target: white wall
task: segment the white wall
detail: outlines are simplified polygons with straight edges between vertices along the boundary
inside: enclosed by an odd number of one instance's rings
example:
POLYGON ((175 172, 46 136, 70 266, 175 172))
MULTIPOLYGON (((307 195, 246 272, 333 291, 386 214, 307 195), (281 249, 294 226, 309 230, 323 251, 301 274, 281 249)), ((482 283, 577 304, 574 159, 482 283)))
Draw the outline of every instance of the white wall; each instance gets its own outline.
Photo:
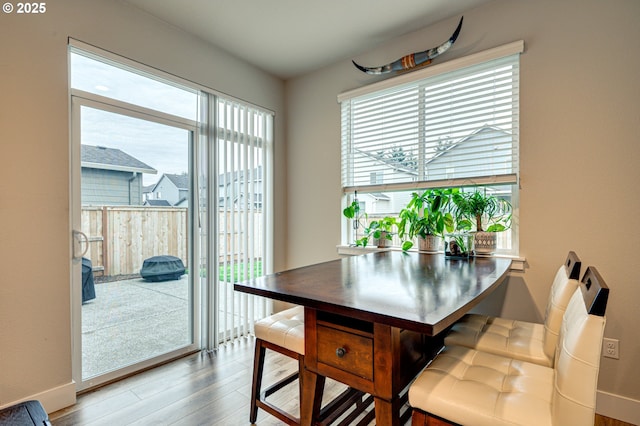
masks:
MULTIPOLYGON (((634 187, 640 180, 639 106, 640 83, 640 2, 633 0, 546 0, 530 1, 496 0, 466 13, 460 37, 452 49, 436 61, 445 61, 521 39, 525 41, 525 51, 521 58, 521 134, 520 253, 527 259, 526 272, 512 275, 506 288, 498 294, 504 298, 501 315, 537 321, 542 319, 552 278, 570 250, 575 250, 582 259, 584 267, 595 264, 611 288, 605 336, 620 339, 620 360, 602 359, 598 390, 634 400, 636 409, 640 400, 640 346, 636 326, 640 319, 637 306, 640 294, 635 268, 640 247, 640 233, 635 219, 640 208, 640 197, 634 187)), ((385 78, 368 76, 355 69, 347 57, 341 62, 288 82, 286 86, 287 117, 288 213, 287 267, 292 267, 337 258, 336 247, 340 240, 340 128, 338 94, 385 78)), ((412 33, 353 58, 360 64, 375 65, 389 62, 413 51, 423 50, 439 43, 449 35, 459 20, 457 16, 417 32, 412 33)))
MULTIPOLYGON (((0 279, 0 407, 30 397, 39 397, 49 412, 74 402, 75 394, 71 371, 70 243, 69 208, 69 113, 67 39, 71 37, 275 111, 276 188, 285 186, 283 82, 223 52, 118 1, 108 0, 57 0, 48 2, 46 14, 36 16, 0 14, 0 263, 2 271, 0 279)), ((275 234, 285 234, 285 210, 276 207, 275 234)), ((275 268, 283 269, 285 252, 284 241, 276 244, 275 268)), ((285 192, 275 194, 276 205, 283 206, 286 201, 285 192)))

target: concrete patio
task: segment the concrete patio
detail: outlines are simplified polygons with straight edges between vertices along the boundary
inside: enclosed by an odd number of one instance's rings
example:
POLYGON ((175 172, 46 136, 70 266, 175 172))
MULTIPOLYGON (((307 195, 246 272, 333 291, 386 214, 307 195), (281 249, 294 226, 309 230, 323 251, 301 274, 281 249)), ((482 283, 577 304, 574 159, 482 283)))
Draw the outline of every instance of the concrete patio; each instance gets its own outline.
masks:
POLYGON ((184 275, 178 280, 159 282, 148 282, 141 278, 95 284, 96 298, 82 305, 82 352, 83 378, 89 378, 156 355, 173 350, 188 344, 190 340, 189 301, 188 276, 184 275))
MULTIPOLYGON (((184 274, 180 279, 158 282, 151 282, 138 278, 99 283, 95 284, 96 298, 82 305, 82 352, 83 380, 186 346, 190 343, 190 312, 188 275, 184 274)), ((220 303, 220 318, 226 317, 226 323, 221 322, 220 327, 234 324, 234 315, 237 322, 240 311, 240 299, 247 295, 234 296, 233 283, 224 283, 227 297, 226 304, 220 303), (232 312, 226 312, 229 308, 233 302, 234 308, 232 312)))

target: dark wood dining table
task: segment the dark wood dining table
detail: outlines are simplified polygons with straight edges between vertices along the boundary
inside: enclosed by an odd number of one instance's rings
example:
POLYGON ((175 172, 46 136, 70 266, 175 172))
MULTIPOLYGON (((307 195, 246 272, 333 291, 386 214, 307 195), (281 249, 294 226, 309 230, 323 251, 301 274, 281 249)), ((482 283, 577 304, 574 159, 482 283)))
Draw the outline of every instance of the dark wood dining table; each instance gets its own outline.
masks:
POLYGON ((493 257, 473 257, 466 259, 445 258, 444 254, 427 254, 415 252, 385 251, 343 258, 263 276, 235 285, 235 290, 305 306, 305 356, 300 414, 302 425, 313 425, 317 418, 325 378, 329 377, 374 396, 376 424, 394 426, 401 424, 400 412, 408 385, 442 346, 444 331, 499 286, 509 271, 511 260, 493 257))

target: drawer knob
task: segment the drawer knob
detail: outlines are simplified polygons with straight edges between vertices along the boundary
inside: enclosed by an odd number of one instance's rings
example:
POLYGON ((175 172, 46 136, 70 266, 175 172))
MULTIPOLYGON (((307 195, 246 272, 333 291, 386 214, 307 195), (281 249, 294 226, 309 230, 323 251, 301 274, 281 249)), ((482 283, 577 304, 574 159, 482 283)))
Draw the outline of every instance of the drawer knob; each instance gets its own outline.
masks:
POLYGON ((344 357, 346 353, 346 349, 342 347, 340 347, 336 349, 336 355, 338 358, 342 358, 344 357))

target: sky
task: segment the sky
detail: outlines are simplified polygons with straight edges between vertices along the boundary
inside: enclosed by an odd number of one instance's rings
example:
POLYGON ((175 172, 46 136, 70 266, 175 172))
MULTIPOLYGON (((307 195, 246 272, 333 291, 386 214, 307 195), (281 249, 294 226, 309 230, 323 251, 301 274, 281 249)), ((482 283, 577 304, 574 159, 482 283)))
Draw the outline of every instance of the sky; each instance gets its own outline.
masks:
MULTIPOLYGON (((143 174, 143 185, 150 185, 158 181, 163 173, 178 174, 188 172, 189 131, 184 129, 102 110, 83 105, 81 112, 81 144, 117 148, 150 166, 158 171, 157 175, 143 174)), ((180 88, 73 53, 71 57, 71 84, 73 88, 152 109, 168 114, 197 121, 198 93, 180 88)))
POLYGON ((81 142, 86 145, 101 146, 118 149, 145 163, 158 171, 156 175, 144 173, 143 178, 143 185, 150 185, 157 182, 164 173, 177 174, 188 173, 189 131, 139 119, 112 113, 83 106, 81 126, 82 132, 81 142))

